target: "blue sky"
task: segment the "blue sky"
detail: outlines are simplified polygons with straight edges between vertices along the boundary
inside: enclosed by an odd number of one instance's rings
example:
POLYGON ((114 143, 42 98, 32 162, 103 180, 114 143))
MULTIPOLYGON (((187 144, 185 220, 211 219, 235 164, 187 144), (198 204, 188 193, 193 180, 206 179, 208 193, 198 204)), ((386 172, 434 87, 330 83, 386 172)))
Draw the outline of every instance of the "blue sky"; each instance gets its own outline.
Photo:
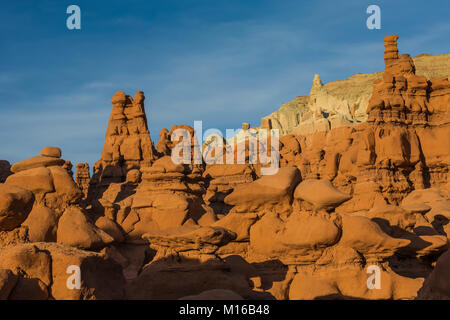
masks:
POLYGON ((381 71, 384 67, 382 37, 389 34, 400 34, 399 50, 414 56, 421 53, 441 54, 450 52, 450 22, 448 18, 450 2, 441 0, 415 1, 404 0, 286 1, 184 0, 172 1, 130 0, 124 1, 37 0, 33 1, 2 1, 0 13, 0 109, 0 157, 13 163, 38 154, 44 145, 61 146, 64 158, 75 163, 88 162, 92 165, 100 156, 111 106, 110 99, 118 89, 134 96, 136 90, 144 90, 146 97, 146 108, 152 139, 156 142, 161 128, 179 124, 193 125, 193 120, 203 120, 203 128, 238 128, 243 121, 258 126, 262 117, 278 109, 282 103, 309 92, 314 73, 320 73, 323 82, 344 79, 354 74, 381 71), (371 3, 381 6, 382 30, 366 29, 366 9, 371 3), (81 30, 67 30, 66 25, 66 7, 75 3, 81 7, 81 30))

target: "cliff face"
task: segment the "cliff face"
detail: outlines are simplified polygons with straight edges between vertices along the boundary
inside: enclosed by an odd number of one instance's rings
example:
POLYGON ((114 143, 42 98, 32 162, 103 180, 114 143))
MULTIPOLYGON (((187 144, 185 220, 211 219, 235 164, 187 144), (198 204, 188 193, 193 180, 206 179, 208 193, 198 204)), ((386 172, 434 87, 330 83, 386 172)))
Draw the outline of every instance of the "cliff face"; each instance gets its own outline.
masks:
MULTIPOLYGON (((372 94, 374 81, 382 78, 383 71, 369 74, 356 74, 345 80, 334 81, 318 86, 314 84, 317 80, 314 80, 310 94, 304 97, 298 97, 290 102, 282 104, 281 108, 270 115, 262 118, 261 123, 262 127, 270 123, 271 127, 280 130, 280 135, 286 135, 291 133, 299 135, 305 135, 322 131, 328 131, 337 127, 357 125, 367 120, 366 110, 372 94)), ((423 54, 412 59, 416 69, 415 74, 419 76, 424 76, 427 80, 439 78, 450 78, 450 54, 435 55, 423 54)), ((319 75, 315 75, 314 77, 321 83, 319 75)))
MULTIPOLYGON (((96 163, 91 180, 87 164, 78 164, 74 182, 70 175, 70 163, 61 159, 61 149, 45 147, 40 155, 9 166, 5 162, 0 185, 0 298, 49 299, 176 299, 187 297, 266 299, 416 299, 450 299, 448 276, 448 246, 450 235, 450 83, 447 78, 428 78, 418 73, 415 60, 423 62, 425 55, 412 60, 409 55, 398 55, 397 36, 387 36, 385 40, 385 71, 372 79, 368 96, 358 94, 370 76, 358 75, 342 84, 323 85, 319 76, 315 76, 309 97, 301 97, 283 108, 304 110, 298 114, 306 126, 280 138, 280 168, 275 175, 260 175, 261 163, 230 164, 175 164, 169 155, 176 144, 171 138, 177 128, 183 128, 194 134, 190 126, 173 126, 171 130, 163 129, 155 149, 149 135, 143 104, 143 92, 138 92, 134 99, 122 92, 115 94, 101 159, 96 163), (83 281, 80 289, 68 290, 66 265, 78 265, 82 268, 83 281), (351 100, 340 99, 338 94, 354 81, 360 81, 351 100), (375 291, 367 280, 372 270, 378 270, 380 284, 375 291), (350 101, 363 101, 367 101, 363 122, 363 103, 345 116, 350 101), (327 130, 315 130, 322 125, 327 130)), ((440 66, 431 65, 428 75, 439 75, 440 66)), ((248 150, 251 144, 238 139, 248 150)), ((268 121, 263 121, 263 127, 274 126, 268 121)), ((192 135, 191 147, 197 144, 192 135)))

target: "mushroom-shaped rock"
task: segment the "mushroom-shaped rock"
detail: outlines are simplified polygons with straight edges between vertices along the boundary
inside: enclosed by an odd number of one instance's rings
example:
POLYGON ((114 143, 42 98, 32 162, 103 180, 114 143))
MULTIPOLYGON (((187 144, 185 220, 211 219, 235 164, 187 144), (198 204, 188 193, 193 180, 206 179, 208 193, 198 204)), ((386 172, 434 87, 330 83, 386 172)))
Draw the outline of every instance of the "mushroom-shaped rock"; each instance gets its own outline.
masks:
POLYGON ((346 214, 342 214, 342 235, 339 244, 356 250, 365 256, 370 255, 389 257, 393 255, 399 249, 408 246, 411 242, 410 240, 393 238, 386 234, 378 225, 378 224, 366 217, 360 216, 351 216, 346 214))
POLYGON ((266 204, 276 205, 280 203, 284 200, 289 203, 291 199, 293 190, 300 180, 301 179, 299 170, 294 167, 284 167, 279 169, 277 174, 273 175, 267 175, 263 176, 259 179, 247 184, 237 185, 232 193, 225 197, 224 202, 229 205, 234 205, 237 212, 244 212, 255 211, 262 206, 266 204))
POLYGON ((408 208, 416 208, 416 211, 420 209, 421 213, 426 213, 426 217, 429 222, 437 223, 444 229, 450 230, 447 223, 450 218, 450 192, 443 189, 433 188, 427 188, 429 189, 414 190, 402 200, 401 206, 408 210, 408 208), (425 212, 425 207, 429 207, 432 209, 425 212))
POLYGON ((421 257, 429 255, 434 255, 438 254, 447 248, 447 238, 436 231, 433 225, 427 221, 420 211, 427 208, 422 206, 408 208, 384 204, 379 204, 363 215, 377 223, 384 232, 396 238, 406 239, 412 242, 405 248, 399 249, 398 253, 421 257), (413 230, 409 233, 407 230, 413 230))
POLYGON ((207 226, 208 227, 183 227, 175 229, 161 231, 157 231, 152 233, 145 233, 142 237, 150 242, 151 245, 161 247, 168 247, 178 252, 197 250, 203 253, 211 253, 216 251, 219 247, 224 245, 236 238, 236 234, 223 228, 207 226))
POLYGON ((305 215, 295 214, 289 217, 284 228, 282 237, 280 237, 280 241, 286 246, 297 248, 310 248, 310 249, 330 246, 336 243, 339 238, 340 232, 337 226, 333 222, 321 217, 305 215))
POLYGON ((302 262, 306 261, 311 262, 317 260, 321 255, 325 248, 334 244, 339 240, 340 230, 333 222, 318 216, 311 216, 304 212, 292 214, 286 221, 281 220, 277 214, 269 213, 251 227, 250 232, 250 246, 251 252, 267 258, 281 258, 282 261, 287 261, 302 262))
POLYGON ((61 158, 62 153, 60 148, 56 147, 51 147, 47 146, 42 149, 40 155, 44 157, 61 158))
POLYGON ((61 166, 65 164, 65 160, 58 158, 54 157, 42 156, 37 156, 30 158, 14 164, 11 166, 11 170, 13 173, 17 173, 26 170, 42 167, 57 166, 61 166))
POLYGON ((0 231, 8 231, 12 230, 20 225, 26 219, 32 208, 34 200, 34 196, 31 192, 22 188, 10 185, 0 184, 0 231))
POLYGON ((83 211, 76 207, 69 207, 63 214, 59 220, 57 234, 57 242, 66 245, 75 247, 81 249, 91 249, 93 250, 102 248, 108 244, 114 242, 114 239, 105 232, 95 226, 88 220, 83 211))
POLYGON ((303 200, 313 205, 316 210, 325 209, 331 209, 336 207, 347 200, 351 199, 351 196, 342 192, 333 186, 329 180, 325 179, 308 179, 301 182, 296 188, 294 194, 294 198, 297 199, 303 200))

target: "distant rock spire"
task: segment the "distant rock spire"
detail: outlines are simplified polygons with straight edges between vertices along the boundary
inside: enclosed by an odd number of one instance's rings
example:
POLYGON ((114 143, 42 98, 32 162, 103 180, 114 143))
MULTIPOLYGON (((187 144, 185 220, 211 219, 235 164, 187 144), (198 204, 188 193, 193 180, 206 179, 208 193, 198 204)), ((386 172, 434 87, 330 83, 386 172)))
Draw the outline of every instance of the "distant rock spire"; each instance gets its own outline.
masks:
POLYGON ((317 93, 319 91, 323 88, 323 84, 322 82, 319 74, 315 74, 314 77, 312 87, 310 93, 311 94, 317 93))
POLYGON ((399 53, 397 45, 397 41, 400 37, 397 35, 390 35, 383 38, 385 48, 384 52, 385 70, 387 70, 393 66, 397 61, 399 58, 399 53))
POLYGON ((415 66, 413 61, 409 54, 405 54, 399 55, 397 43, 399 36, 397 35, 391 35, 384 37, 385 48, 384 52, 385 68, 385 72, 389 73, 396 76, 407 74, 415 74, 415 66))
POLYGON ((319 74, 315 74, 314 76, 313 83, 313 87, 322 87, 323 85, 323 83, 322 82, 319 74))

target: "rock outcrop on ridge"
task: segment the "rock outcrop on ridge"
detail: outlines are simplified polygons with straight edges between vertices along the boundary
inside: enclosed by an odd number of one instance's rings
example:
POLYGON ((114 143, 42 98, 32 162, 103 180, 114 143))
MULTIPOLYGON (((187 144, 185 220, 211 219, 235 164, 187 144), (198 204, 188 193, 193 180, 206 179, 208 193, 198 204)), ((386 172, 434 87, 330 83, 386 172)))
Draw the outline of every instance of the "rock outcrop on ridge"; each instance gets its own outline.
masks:
MULTIPOLYGON (((319 76, 315 77, 310 97, 299 97, 288 108, 306 107, 297 118, 286 119, 289 128, 280 140, 280 169, 273 175, 261 175, 262 162, 249 163, 249 142, 242 137, 244 164, 176 164, 170 156, 178 141, 171 141, 176 129, 183 128, 191 134, 191 148, 198 147, 193 128, 183 125, 161 130, 156 147, 150 137, 143 105, 145 95, 140 90, 133 99, 120 90, 112 98, 113 107, 105 138, 105 146, 91 178, 88 164, 79 163, 73 180, 70 162, 63 160, 61 149, 46 146, 39 155, 14 164, 0 162, 0 299, 371 299, 449 299, 450 179, 450 82, 442 74, 445 59, 441 55, 428 66, 429 56, 412 57, 398 54, 397 35, 385 39, 385 71, 376 75, 359 75, 339 87, 334 84, 323 85, 319 76), (356 79, 364 79, 348 100, 340 99, 338 91, 356 79)), ((262 128, 277 127, 271 119, 265 119, 262 128)), ((219 158, 213 150, 210 156, 219 158)))
MULTIPOLYGON (((280 130, 280 135, 294 134, 299 135, 306 135, 323 131, 328 131, 334 128, 357 125, 367 120, 366 110, 372 95, 374 81, 382 78, 383 71, 369 74, 360 73, 352 76, 345 80, 334 81, 323 84, 318 74, 314 75, 312 87, 309 96, 300 96, 287 103, 282 104, 279 110, 261 119, 261 128, 271 128, 280 130)), ((427 80, 450 77, 450 54, 435 55, 423 54, 412 58, 416 71, 416 75, 424 76, 427 80)))

